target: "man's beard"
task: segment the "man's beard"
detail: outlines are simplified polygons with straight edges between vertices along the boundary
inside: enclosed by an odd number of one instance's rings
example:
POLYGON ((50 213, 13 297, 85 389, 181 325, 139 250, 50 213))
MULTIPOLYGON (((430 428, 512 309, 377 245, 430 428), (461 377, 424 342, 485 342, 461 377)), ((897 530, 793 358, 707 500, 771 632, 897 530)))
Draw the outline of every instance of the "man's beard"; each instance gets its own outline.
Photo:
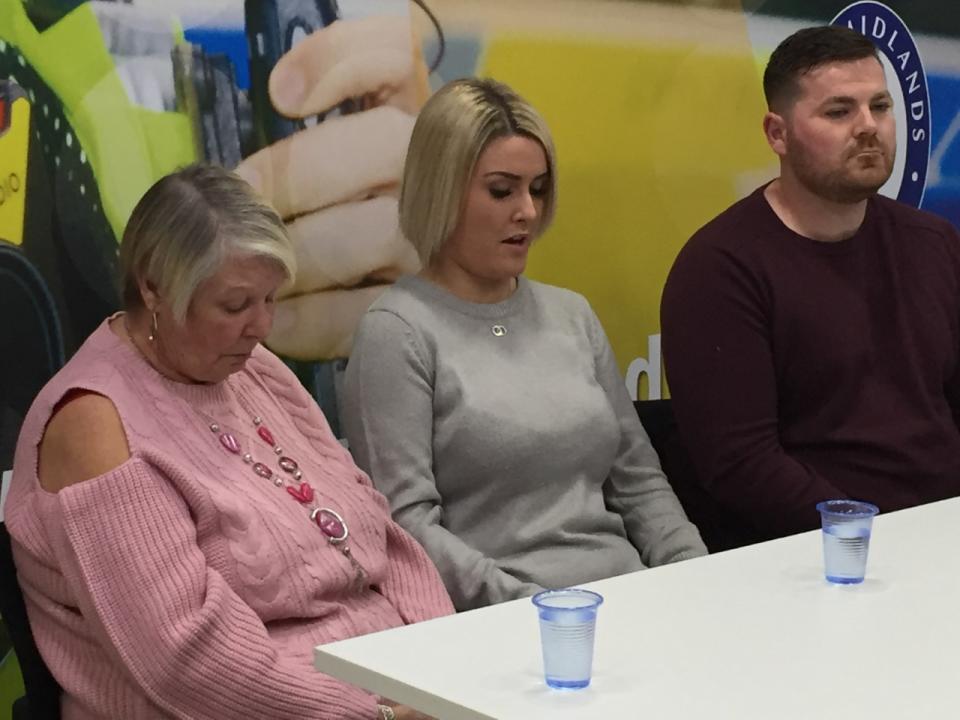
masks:
POLYGON ((887 148, 876 142, 859 144, 855 149, 846 155, 841 166, 828 169, 821 168, 804 146, 794 146, 790 161, 793 172, 800 183, 810 192, 828 201, 843 204, 855 204, 872 196, 882 187, 892 174, 895 156, 895 148, 887 148), (850 170, 851 163, 855 163, 872 162, 871 168, 861 168, 859 172, 850 170), (855 156, 866 150, 879 150, 882 154, 874 155, 861 159, 855 156))

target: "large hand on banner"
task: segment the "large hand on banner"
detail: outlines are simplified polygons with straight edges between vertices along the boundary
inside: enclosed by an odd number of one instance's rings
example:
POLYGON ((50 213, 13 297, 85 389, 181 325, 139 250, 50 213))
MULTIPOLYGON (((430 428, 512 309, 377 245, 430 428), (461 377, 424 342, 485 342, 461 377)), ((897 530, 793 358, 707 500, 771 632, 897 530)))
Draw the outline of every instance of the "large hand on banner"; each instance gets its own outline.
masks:
POLYGON ((420 269, 416 252, 399 232, 397 199, 404 158, 415 114, 427 97, 426 70, 406 17, 377 16, 353 20, 340 20, 304 39, 279 60, 270 76, 269 93, 276 110, 290 117, 306 117, 333 109, 346 99, 362 99, 364 111, 329 118, 251 155, 236 169, 276 207, 287 224, 297 252, 298 270, 296 281, 279 300, 269 346, 281 354, 298 359, 315 360, 347 356, 356 324, 371 302, 400 275, 420 269))

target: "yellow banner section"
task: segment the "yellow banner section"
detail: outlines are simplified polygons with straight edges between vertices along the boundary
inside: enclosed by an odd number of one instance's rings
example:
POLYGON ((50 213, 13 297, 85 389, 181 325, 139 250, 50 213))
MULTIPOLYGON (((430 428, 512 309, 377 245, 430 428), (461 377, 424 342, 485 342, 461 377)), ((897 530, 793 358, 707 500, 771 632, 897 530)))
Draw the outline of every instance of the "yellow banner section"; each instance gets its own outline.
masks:
MULTIPOLYGON (((534 278, 580 291, 588 298, 603 323, 631 391, 644 398, 664 397, 659 338, 660 293, 674 257, 693 232, 776 172, 775 158, 765 144, 760 125, 765 109, 754 53, 742 13, 654 8, 639 2, 608 32, 590 34, 523 29, 490 33, 477 74, 492 76, 511 84, 543 113, 555 136, 559 167, 559 202, 556 223, 532 252, 527 272, 534 278)), ((591 3, 579 3, 579 18, 591 3)))
POLYGON ((9 108, 10 120, 6 131, 0 134, 0 238, 18 246, 22 244, 23 237, 29 142, 30 116, 31 108, 26 98, 21 97, 14 100, 9 108))

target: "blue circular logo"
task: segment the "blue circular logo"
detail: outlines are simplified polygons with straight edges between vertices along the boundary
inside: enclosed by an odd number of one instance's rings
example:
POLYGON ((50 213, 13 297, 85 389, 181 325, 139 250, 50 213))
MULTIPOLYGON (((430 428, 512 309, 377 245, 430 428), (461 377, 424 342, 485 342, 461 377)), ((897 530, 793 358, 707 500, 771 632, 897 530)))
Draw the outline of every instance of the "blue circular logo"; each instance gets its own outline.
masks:
MULTIPOLYGON (((905 147, 898 147, 898 154, 903 153, 905 158, 896 199, 915 207, 920 207, 924 192, 931 142, 931 120, 930 103, 926 77, 917 45, 903 20, 891 9, 884 4, 873 0, 865 0, 851 4, 839 12, 830 24, 845 26, 870 38, 895 72, 903 98, 903 107, 898 110, 897 123, 905 122, 907 128, 905 147)), ((899 168, 895 166, 895 174, 899 168)))

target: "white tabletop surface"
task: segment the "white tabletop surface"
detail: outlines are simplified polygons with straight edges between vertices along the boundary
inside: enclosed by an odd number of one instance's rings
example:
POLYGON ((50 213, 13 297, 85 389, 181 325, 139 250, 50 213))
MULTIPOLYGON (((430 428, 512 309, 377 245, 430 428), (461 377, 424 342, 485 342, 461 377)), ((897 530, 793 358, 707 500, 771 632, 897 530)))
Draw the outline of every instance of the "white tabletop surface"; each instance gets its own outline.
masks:
POLYGON ((901 720, 960 717, 960 577, 956 555, 960 547, 960 498, 881 516, 875 520, 866 581, 856 586, 833 586, 823 580, 821 538, 818 531, 585 585, 605 595, 598 617, 593 685, 583 691, 551 691, 543 681, 536 610, 526 599, 318 647, 314 656, 317 669, 445 720, 622 719, 658 718, 756 720, 828 719, 901 720))

